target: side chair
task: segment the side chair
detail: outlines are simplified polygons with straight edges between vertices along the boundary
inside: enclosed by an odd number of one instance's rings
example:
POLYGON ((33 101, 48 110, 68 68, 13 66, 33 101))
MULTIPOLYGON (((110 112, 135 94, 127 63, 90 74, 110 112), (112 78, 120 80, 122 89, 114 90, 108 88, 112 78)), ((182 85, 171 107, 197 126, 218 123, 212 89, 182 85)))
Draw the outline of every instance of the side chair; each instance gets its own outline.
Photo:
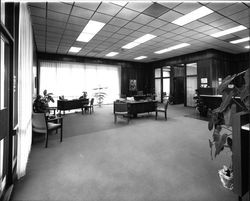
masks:
POLYGON ((45 134, 45 148, 49 147, 48 146, 48 136, 52 131, 60 129, 60 142, 62 142, 63 132, 63 117, 56 117, 52 119, 49 119, 46 115, 45 113, 34 113, 33 111, 32 118, 32 131, 36 133, 40 133, 45 134))
POLYGON ((169 102, 167 101, 166 101, 162 103, 157 103, 155 114, 155 118, 157 121, 158 113, 159 112, 160 112, 164 113, 165 117, 165 120, 167 120, 167 111, 169 102))
POLYGON ((94 107, 93 106, 94 102, 94 98, 91 98, 90 103, 89 104, 84 106, 85 112, 88 110, 90 113, 90 115, 93 111, 94 113, 94 107))
POLYGON ((114 123, 118 122, 117 121, 117 117, 120 117, 127 118, 127 123, 129 123, 130 118, 128 112, 128 107, 127 103, 123 102, 114 102, 114 123))

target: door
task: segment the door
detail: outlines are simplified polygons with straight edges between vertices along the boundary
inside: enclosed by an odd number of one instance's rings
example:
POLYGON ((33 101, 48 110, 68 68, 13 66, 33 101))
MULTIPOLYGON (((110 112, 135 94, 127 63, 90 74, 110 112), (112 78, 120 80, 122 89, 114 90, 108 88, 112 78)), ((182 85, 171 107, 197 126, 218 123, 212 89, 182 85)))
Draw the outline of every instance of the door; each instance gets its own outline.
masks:
POLYGON ((174 104, 184 104, 184 77, 176 77, 173 79, 174 83, 174 90, 173 94, 174 100, 174 104))
POLYGON ((0 197, 3 192, 5 188, 7 179, 9 163, 8 157, 9 151, 9 97, 9 72, 10 74, 9 68, 10 62, 9 64, 10 58, 10 47, 8 42, 6 38, 1 34, 1 53, 0 51, 1 56, 0 61, 1 59, 0 74, 0 130, 1 128, 0 137, 0 197))

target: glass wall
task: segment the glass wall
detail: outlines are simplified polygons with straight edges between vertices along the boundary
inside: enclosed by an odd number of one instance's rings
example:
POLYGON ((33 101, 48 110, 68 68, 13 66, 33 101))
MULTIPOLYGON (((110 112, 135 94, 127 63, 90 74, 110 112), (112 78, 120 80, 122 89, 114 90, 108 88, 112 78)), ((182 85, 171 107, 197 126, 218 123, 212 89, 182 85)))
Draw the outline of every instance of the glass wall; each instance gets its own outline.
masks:
POLYGON ((188 106, 195 107, 195 102, 193 98, 195 94, 195 90, 197 89, 197 63, 188 63, 190 64, 186 64, 186 105, 188 106))
POLYGON ((161 68, 156 68, 155 71, 155 100, 159 101, 160 103, 161 99, 161 93, 162 89, 161 84, 161 68))
POLYGON ((171 70, 170 66, 167 66, 162 68, 163 76, 163 100, 168 100, 168 99, 170 95, 170 70, 171 70))

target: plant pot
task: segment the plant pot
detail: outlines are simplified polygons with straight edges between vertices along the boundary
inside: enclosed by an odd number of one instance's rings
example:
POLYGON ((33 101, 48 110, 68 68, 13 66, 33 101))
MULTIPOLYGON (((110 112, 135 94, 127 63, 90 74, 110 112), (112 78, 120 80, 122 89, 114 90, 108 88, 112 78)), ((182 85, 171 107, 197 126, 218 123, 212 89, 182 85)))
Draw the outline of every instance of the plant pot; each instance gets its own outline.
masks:
POLYGON ((218 171, 219 176, 222 183, 224 187, 230 190, 234 189, 233 188, 233 173, 230 173, 230 176, 227 176, 225 171, 223 170, 225 169, 222 169, 218 171))

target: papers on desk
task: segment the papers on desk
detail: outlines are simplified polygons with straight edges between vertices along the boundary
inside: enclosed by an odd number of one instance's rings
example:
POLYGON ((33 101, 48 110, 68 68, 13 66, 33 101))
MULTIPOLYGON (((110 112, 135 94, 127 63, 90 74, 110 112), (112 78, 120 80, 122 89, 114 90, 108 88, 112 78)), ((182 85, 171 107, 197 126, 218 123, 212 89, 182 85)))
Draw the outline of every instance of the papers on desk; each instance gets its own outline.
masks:
POLYGON ((244 125, 240 128, 244 130, 250 131, 250 124, 245 124, 247 125, 244 125))

